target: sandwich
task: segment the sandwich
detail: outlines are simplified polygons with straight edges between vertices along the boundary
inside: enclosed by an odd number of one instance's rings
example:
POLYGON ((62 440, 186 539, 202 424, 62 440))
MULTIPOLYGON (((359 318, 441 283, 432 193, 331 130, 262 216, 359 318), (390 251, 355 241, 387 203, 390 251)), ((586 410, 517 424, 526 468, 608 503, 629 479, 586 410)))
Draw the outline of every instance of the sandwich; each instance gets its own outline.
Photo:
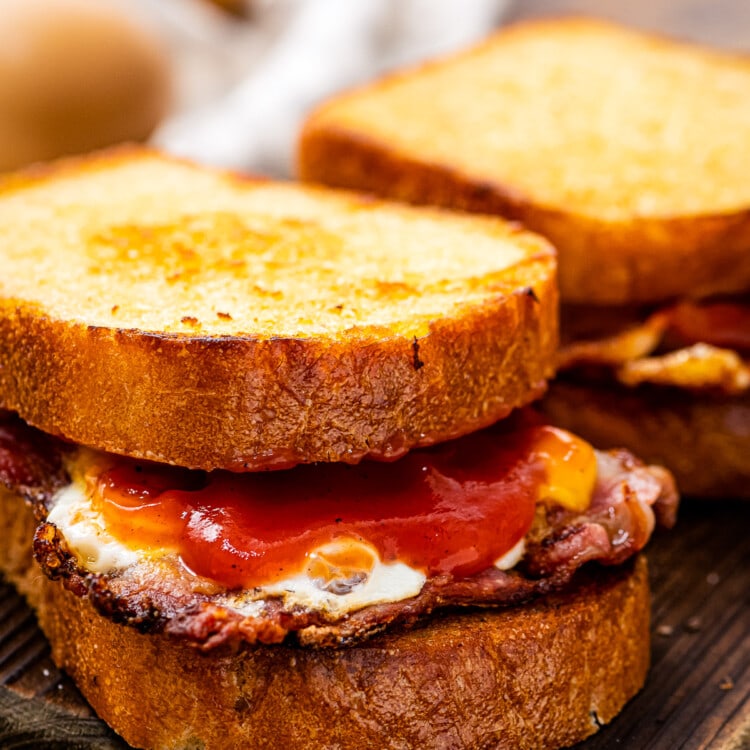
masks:
POLYGON ((560 747, 576 743, 610 720, 644 682, 649 660, 648 579, 642 550, 657 523, 672 525, 678 500, 670 474, 621 450, 601 452, 573 434, 545 423, 525 407, 543 393, 557 349, 556 257, 548 242, 506 221, 382 203, 360 195, 217 173, 145 150, 125 149, 45 166, 8 177, 0 185, 0 406, 0 521, 5 528, 0 567, 34 607, 57 663, 71 675, 100 717, 137 748, 470 747, 560 747))
POLYGON ((499 215, 516 220, 549 239, 559 252, 562 312, 560 374, 543 405, 550 417, 602 446, 622 445, 673 470, 683 493, 701 496, 750 496, 750 185, 746 177, 746 145, 750 140, 750 112, 745 103, 750 81, 749 59, 592 20, 577 18, 542 20, 511 25, 472 50, 392 76, 323 104, 306 122, 299 151, 299 173, 304 180, 367 191, 403 201, 499 215))

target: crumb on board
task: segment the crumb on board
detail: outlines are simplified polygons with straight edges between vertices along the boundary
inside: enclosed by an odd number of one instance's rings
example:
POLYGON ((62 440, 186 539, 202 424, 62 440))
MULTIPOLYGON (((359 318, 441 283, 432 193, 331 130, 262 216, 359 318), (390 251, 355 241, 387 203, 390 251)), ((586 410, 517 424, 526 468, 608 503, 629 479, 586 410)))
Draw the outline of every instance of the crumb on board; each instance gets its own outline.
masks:
POLYGON ((702 628, 703 624, 701 618, 697 616, 693 616, 688 619, 685 624, 684 628, 687 632, 694 633, 699 632, 702 628))

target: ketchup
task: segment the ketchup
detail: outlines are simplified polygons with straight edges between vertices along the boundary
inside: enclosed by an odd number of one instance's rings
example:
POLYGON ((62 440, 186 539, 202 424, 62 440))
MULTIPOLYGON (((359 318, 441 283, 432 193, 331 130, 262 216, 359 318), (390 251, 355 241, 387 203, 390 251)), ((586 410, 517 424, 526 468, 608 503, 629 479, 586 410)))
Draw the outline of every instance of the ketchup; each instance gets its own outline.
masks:
POLYGON ((216 471, 209 474, 124 459, 89 480, 94 482, 94 497, 104 514, 111 532, 127 544, 174 548, 190 571, 230 587, 253 587, 277 581, 302 572, 313 550, 338 538, 358 539, 375 549, 383 562, 400 561, 429 575, 449 574, 462 579, 488 568, 526 535, 534 517, 539 489, 545 479, 545 467, 532 447, 553 428, 536 427, 509 434, 491 428, 429 449, 414 451, 394 463, 324 464, 297 467, 289 470, 247 474, 216 471))

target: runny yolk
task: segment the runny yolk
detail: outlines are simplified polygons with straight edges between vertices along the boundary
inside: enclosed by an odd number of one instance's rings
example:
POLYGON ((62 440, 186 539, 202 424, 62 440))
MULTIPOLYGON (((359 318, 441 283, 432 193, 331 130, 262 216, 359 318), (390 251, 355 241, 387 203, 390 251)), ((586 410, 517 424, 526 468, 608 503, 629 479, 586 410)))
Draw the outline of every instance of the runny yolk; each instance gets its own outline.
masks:
POLYGON ((338 594, 347 593, 355 586, 365 581, 372 571, 377 561, 377 551, 362 541, 346 537, 338 537, 308 554, 306 573, 320 588, 338 594))
POLYGON ((533 445, 533 452, 545 465, 545 478, 538 488, 538 498, 548 504, 557 504, 571 511, 582 512, 588 508, 596 480, 597 466, 594 449, 590 444, 563 430, 549 427, 538 433, 533 445))
POLYGON ((111 534, 130 546, 174 549, 191 571, 232 588, 263 586, 303 572, 319 580, 356 579, 357 569, 370 571, 378 556, 384 563, 400 561, 431 576, 447 574, 461 579, 485 570, 517 544, 529 531, 538 502, 556 503, 576 512, 588 507, 596 473, 595 457, 590 445, 562 430, 543 425, 510 433, 491 428, 432 448, 414 451, 393 463, 364 462, 355 466, 336 464, 300 466, 290 470, 245 474, 199 472, 117 458, 105 469, 92 468, 87 477, 95 504, 101 509, 111 534))

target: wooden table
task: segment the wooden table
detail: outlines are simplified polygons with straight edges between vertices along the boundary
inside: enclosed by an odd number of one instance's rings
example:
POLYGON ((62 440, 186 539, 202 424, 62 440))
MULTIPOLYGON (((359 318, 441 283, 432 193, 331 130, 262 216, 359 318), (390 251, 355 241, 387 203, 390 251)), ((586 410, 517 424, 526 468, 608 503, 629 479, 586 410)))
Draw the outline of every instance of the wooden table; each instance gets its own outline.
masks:
POLYGON ((711 749, 716 750, 750 750, 750 532, 750 502, 696 502, 683 502, 679 523, 672 532, 659 533, 649 547, 653 593, 652 668, 645 688, 616 720, 597 735, 580 746, 580 750, 600 750, 617 747, 639 750, 711 749))

